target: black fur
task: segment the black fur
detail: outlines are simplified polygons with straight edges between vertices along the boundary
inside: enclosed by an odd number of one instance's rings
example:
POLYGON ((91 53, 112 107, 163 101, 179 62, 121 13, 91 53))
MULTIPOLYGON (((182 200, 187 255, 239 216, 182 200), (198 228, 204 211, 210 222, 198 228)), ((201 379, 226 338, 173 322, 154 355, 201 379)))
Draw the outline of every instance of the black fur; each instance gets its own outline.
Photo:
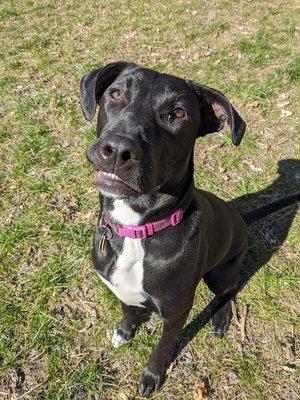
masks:
MULTIPOLYGON (((93 117, 98 103, 100 107, 97 125, 98 136, 88 149, 87 155, 95 170, 116 175, 121 181, 113 182, 107 180, 100 174, 99 188, 102 193, 98 227, 103 211, 113 223, 114 197, 122 198, 134 210, 142 215, 140 224, 161 219, 170 214, 182 202, 186 201, 186 209, 183 220, 175 228, 167 228, 141 242, 145 253, 143 287, 147 297, 143 305, 147 311, 159 313, 163 321, 163 332, 160 341, 154 348, 147 364, 140 377, 140 395, 147 396, 163 382, 166 362, 171 349, 182 329, 193 303, 194 294, 201 277, 223 305, 211 319, 212 331, 215 336, 222 336, 230 325, 230 304, 228 295, 236 290, 240 280, 241 264, 247 251, 247 228, 245 223, 261 217, 265 214, 266 209, 241 216, 234 208, 206 191, 193 189, 193 150, 196 138, 220 130, 228 121, 234 145, 239 145, 247 126, 224 95, 216 90, 200 84, 139 67, 132 63, 116 62, 92 72, 81 80, 81 104, 84 115, 88 120, 93 117), (177 107, 186 112, 183 118, 177 118, 174 113, 177 107)), ((123 247, 124 239, 115 235, 109 240, 104 255, 99 252, 100 233, 97 228, 94 239, 93 260, 95 268, 105 279, 109 280, 123 247)), ((119 334, 126 340, 132 337, 141 321, 141 308, 122 304, 124 318, 117 326, 119 334)), ((271 211, 279 208, 275 205, 271 211)), ((280 206, 288 205, 281 202, 280 206)))

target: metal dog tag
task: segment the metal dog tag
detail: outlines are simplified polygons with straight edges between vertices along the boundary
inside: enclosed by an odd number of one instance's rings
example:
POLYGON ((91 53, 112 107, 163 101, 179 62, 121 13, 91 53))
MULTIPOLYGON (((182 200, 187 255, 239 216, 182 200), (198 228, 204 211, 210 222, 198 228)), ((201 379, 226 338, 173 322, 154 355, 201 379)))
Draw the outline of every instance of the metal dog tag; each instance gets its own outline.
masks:
POLYGON ((101 225, 99 228, 100 237, 99 246, 99 252, 102 254, 106 253, 107 241, 112 238, 112 233, 111 229, 107 226, 105 225, 101 225))

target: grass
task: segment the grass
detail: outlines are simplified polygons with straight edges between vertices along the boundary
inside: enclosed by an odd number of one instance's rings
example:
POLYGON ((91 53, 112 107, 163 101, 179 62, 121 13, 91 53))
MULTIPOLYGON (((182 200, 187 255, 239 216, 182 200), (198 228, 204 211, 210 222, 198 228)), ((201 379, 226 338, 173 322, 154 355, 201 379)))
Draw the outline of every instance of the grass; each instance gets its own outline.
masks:
MULTIPOLYGON (((196 184, 247 209, 296 191, 299 186, 299 144, 300 68, 297 44, 299 40, 299 10, 293 2, 282 0, 274 2, 241 0, 145 2, 124 0, 118 1, 54 2, 50 0, 16 2, 4 0, 0 6, 1 34, 0 48, 1 184, 0 349, 0 397, 4 399, 138 399, 136 388, 138 375, 161 331, 161 324, 156 317, 143 327, 131 344, 113 351, 108 340, 113 327, 120 317, 118 301, 99 281, 91 267, 90 250, 98 206, 96 193, 92 186, 93 174, 85 158, 85 149, 95 135, 94 123, 85 123, 78 102, 79 79, 94 67, 118 59, 132 60, 143 65, 205 83, 224 91, 247 122, 248 130, 240 147, 235 149, 230 142, 228 131, 199 140, 195 150, 196 184)), ((252 227, 250 257, 259 261, 261 267, 238 296, 237 305, 238 313, 247 307, 246 340, 242 341, 237 321, 233 323, 227 336, 219 341, 212 340, 206 325, 185 349, 169 371, 166 383, 153 399, 200 399, 196 389, 200 382, 206 382, 208 399, 298 399, 299 387, 297 383, 299 335, 299 292, 297 267, 299 263, 299 220, 292 209, 288 209, 252 227)), ((190 321, 213 297, 201 282, 190 321)))

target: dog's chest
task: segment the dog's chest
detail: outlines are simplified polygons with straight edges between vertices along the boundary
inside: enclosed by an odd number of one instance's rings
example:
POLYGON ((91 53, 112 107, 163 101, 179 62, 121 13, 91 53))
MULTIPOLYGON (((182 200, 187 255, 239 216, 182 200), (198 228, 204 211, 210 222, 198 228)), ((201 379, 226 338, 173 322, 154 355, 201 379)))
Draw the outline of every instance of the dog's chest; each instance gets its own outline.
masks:
POLYGON ((140 306, 145 300, 145 295, 143 289, 143 267, 144 251, 140 239, 135 239, 125 238, 122 251, 118 257, 113 272, 108 280, 102 277, 101 278, 103 281, 118 298, 127 305, 140 306))
POLYGON ((143 288, 143 280, 144 272, 143 265, 145 252, 140 239, 131 239, 126 237, 124 240, 122 250, 118 256, 113 271, 108 280, 104 278, 100 275, 101 279, 120 300, 127 305, 142 306, 142 304, 146 298, 143 288))

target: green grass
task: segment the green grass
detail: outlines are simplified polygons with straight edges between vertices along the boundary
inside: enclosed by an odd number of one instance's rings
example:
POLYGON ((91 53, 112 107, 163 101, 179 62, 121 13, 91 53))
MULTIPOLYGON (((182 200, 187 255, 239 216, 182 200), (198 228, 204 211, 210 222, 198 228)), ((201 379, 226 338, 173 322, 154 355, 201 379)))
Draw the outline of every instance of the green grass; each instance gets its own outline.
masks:
MULTIPOLYGON (((300 58, 297 52, 299 9, 288 0, 275 1, 218 0, 212 3, 202 0, 158 2, 118 1, 54 2, 49 0, 20 2, 4 0, 0 6, 1 37, 0 46, 1 188, 0 277, 0 399, 138 399, 136 388, 138 376, 161 332, 161 324, 156 316, 143 327, 131 343, 116 351, 111 349, 109 337, 121 314, 117 300, 99 281, 91 266, 90 250, 98 208, 97 195, 93 187, 93 173, 85 158, 85 150, 95 135, 95 124, 84 121, 79 105, 78 92, 80 77, 95 67, 114 60, 133 60, 139 64, 208 84, 224 92, 247 122, 248 130, 240 147, 233 148, 228 130, 198 140, 195 151, 195 183, 229 201, 236 199, 241 208, 251 208, 299 190, 299 165, 293 160, 299 157, 300 58), (284 109, 292 112, 292 116, 284 116, 280 104, 283 98, 289 102, 284 109), (252 193, 249 201, 241 196, 252 193), (291 160, 279 165, 279 160, 291 160)), ((238 325, 234 321, 226 338, 217 341, 210 338, 209 327, 205 326, 185 349, 169 372, 166 382, 154 399, 198 399, 194 391, 200 381, 208 382, 208 399, 297 399, 297 341, 299 337, 299 289, 297 268, 299 264, 299 220, 290 209, 251 228, 251 259, 260 260, 261 267, 237 298, 238 312, 247 304, 246 341, 242 342, 238 325), (278 246, 278 238, 285 225, 290 227, 283 244, 278 246)), ((190 321, 213 297, 202 282, 199 286, 190 321)))

